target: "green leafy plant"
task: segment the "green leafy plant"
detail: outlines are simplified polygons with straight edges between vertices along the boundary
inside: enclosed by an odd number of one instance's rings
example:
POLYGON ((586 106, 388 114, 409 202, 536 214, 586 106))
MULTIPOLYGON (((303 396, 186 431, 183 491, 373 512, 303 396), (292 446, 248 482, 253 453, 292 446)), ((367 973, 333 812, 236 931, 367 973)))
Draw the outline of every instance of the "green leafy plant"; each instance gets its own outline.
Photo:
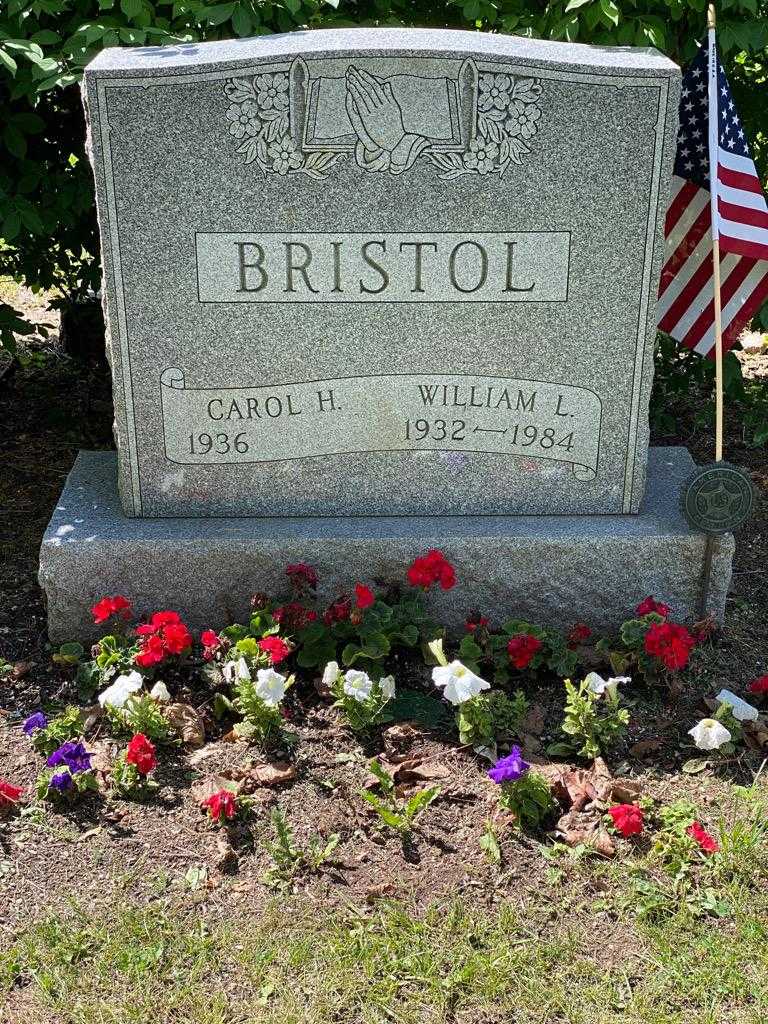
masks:
POLYGON ((39 773, 35 783, 35 791, 37 799, 60 803, 70 802, 86 793, 97 791, 98 786, 94 772, 90 770, 71 773, 65 769, 58 768, 45 768, 39 773), (54 779, 63 775, 68 776, 71 781, 66 789, 55 786, 54 779))
POLYGON ((253 679, 250 674, 240 673, 234 685, 235 697, 233 703, 234 709, 243 716, 243 721, 236 724, 235 731, 242 738, 254 743, 264 749, 272 748, 281 744, 290 745, 295 741, 295 736, 284 729, 284 722, 279 705, 284 694, 294 681, 294 676, 287 678, 269 669, 257 670, 257 678, 253 679), (260 673, 265 673, 274 683, 272 690, 265 689, 259 677, 260 673))
POLYGON ((336 699, 334 705, 342 711, 350 728, 357 733, 366 733, 376 726, 391 720, 386 710, 395 693, 395 679, 391 676, 373 679, 361 670, 350 669, 344 674, 336 662, 331 662, 326 667, 322 682, 330 686, 331 692, 336 699))
POLYGON ((275 840, 264 842, 265 848, 270 855, 273 863, 266 871, 262 879, 266 885, 279 889, 290 888, 297 875, 318 872, 324 864, 330 861, 340 841, 340 835, 334 832, 326 838, 313 837, 304 848, 297 845, 293 833, 282 810, 274 808, 270 817, 275 840))
POLYGON ((304 626, 295 634, 298 646, 297 663, 305 668, 319 668, 335 660, 345 667, 359 666, 376 674, 383 674, 379 666, 399 648, 413 649, 420 642, 433 635, 434 626, 425 611, 421 599, 416 596, 392 597, 389 601, 377 599, 373 605, 360 612, 353 611, 341 618, 335 619, 327 614, 304 626))
POLYGON ((136 765, 126 761, 125 752, 122 752, 115 761, 110 776, 112 790, 115 795, 124 799, 144 799, 149 796, 159 788, 157 782, 140 773, 136 765))
POLYGON ((502 855, 498 837, 493 824, 491 821, 486 821, 483 831, 478 840, 479 845, 490 862, 497 865, 501 863, 502 855))
POLYGON ((498 741, 503 741, 518 737, 529 705, 525 695, 519 690, 512 696, 501 690, 492 690, 466 700, 457 707, 456 718, 460 742, 475 747, 492 747, 498 741))
POLYGON ((439 787, 432 787, 419 790, 407 798, 401 798, 397 794, 395 781, 385 770, 376 759, 370 761, 369 769, 379 782, 382 797, 369 790, 361 790, 359 795, 377 814, 382 825, 395 831, 402 837, 407 837, 412 833, 416 818, 436 799, 440 791, 439 787))
MULTIPOLYGON (((712 399, 715 381, 715 368, 713 360, 705 359, 679 345, 669 336, 659 333, 657 337, 654 382, 650 407, 651 426, 656 434, 680 437, 681 430, 710 430, 714 425, 715 408, 712 399), (680 423, 680 409, 687 410, 690 423, 680 423)), ((768 442, 768 396, 761 382, 744 378, 741 361, 733 350, 725 354, 723 369, 724 397, 732 414, 736 415, 743 425, 744 440, 749 447, 762 447, 768 442)))
POLYGON ((82 734, 84 721, 82 712, 79 708, 69 705, 60 714, 50 720, 44 728, 34 730, 30 737, 33 748, 39 753, 47 757, 68 740, 74 740, 82 734))
POLYGON ((511 678, 513 673, 522 671, 534 673, 542 667, 559 676, 572 675, 579 662, 578 652, 568 646, 567 638, 554 629, 544 628, 526 621, 513 619, 506 622, 498 633, 481 626, 464 636, 459 646, 459 657, 464 664, 478 672, 483 663, 493 664, 493 677, 496 682, 503 684, 511 678), (535 642, 530 653, 525 655, 516 668, 510 650, 510 642, 521 637, 532 638, 535 642))
POLYGON ((498 805, 513 814, 521 829, 540 829, 547 819, 551 817, 556 805, 548 783, 543 777, 535 772, 528 771, 515 781, 501 783, 498 805))
POLYGON ((570 679, 565 679, 566 695, 565 714, 561 729, 568 739, 550 746, 547 753, 563 756, 576 755, 593 759, 617 743, 626 730, 629 720, 629 711, 621 706, 619 694, 615 688, 608 689, 601 695, 592 691, 585 679, 577 688, 570 679))
POLYGON ((129 697, 121 709, 108 704, 105 705, 105 712, 113 732, 117 735, 127 735, 142 734, 156 742, 167 742, 171 735, 171 727, 163 712, 161 704, 148 694, 144 693, 129 697))

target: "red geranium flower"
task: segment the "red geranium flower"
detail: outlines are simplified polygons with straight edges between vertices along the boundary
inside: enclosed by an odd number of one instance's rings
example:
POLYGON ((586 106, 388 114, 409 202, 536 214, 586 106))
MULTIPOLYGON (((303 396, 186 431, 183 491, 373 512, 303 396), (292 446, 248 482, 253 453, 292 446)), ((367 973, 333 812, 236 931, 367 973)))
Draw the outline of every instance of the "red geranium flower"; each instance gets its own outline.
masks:
POLYGON ((272 665, 277 665, 291 654, 292 648, 281 638, 277 636, 270 636, 262 639, 258 642, 259 648, 270 656, 272 665))
POLYGON ((217 633, 212 630, 208 629, 201 632, 201 642, 203 645, 203 658, 207 661, 211 661, 221 646, 221 642, 217 633))
POLYGON ((643 616, 651 613, 655 613, 666 619, 672 609, 664 603, 656 601, 652 596, 648 596, 641 602, 637 605, 635 611, 638 616, 643 616))
POLYGON ((126 763, 135 765, 140 775, 146 775, 157 767, 157 760, 155 754, 155 745, 143 734, 139 733, 133 736, 128 745, 125 757, 126 763))
POLYGON ((127 598, 120 595, 106 596, 94 605, 91 609, 95 624, 100 624, 106 621, 111 617, 119 614, 121 618, 127 620, 130 616, 131 605, 127 598))
POLYGON ((0 779, 0 808, 6 808, 15 806, 19 801, 24 791, 22 787, 18 787, 4 780, 0 779))
POLYGON ((338 599, 327 608, 323 615, 323 621, 327 626, 331 626, 336 622, 340 622, 350 618, 350 614, 352 609, 351 600, 346 596, 338 599))
POLYGON ((748 691, 755 694, 759 694, 768 692, 768 675, 763 675, 749 684, 748 691))
POLYGON ((178 655, 189 649, 192 645, 193 639, 186 627, 181 623, 176 624, 171 624, 165 627, 162 632, 162 636, 168 653, 178 655))
POLYGON ((694 839, 701 849, 707 853, 716 853, 719 849, 719 845, 712 835, 708 833, 702 825, 698 822, 694 822, 685 832, 694 839))
POLYGON ((433 548, 424 556, 417 557, 407 571, 408 582, 413 586, 417 586, 427 590, 435 583, 439 583, 443 590, 449 590, 456 584, 455 570, 451 564, 439 550, 433 548))
POLYGON ((168 626, 181 624, 181 619, 178 613, 170 611, 155 612, 148 623, 142 624, 136 627, 136 633, 139 635, 149 635, 158 632, 168 626))
POLYGON ((298 601, 292 601, 275 609, 272 615, 273 619, 290 632, 294 632, 303 629, 311 622, 315 621, 317 617, 316 611, 307 608, 298 601))
POLYGON ((223 789, 213 794, 202 802, 201 806, 208 809, 208 812, 212 820, 218 821, 222 818, 230 819, 234 817, 236 813, 236 804, 235 795, 229 790, 223 789))
POLYGON ((467 618, 465 625, 466 632, 473 633, 479 628, 486 628, 489 624, 489 619, 477 613, 476 613, 467 618))
POLYGON ((300 591, 305 587, 312 589, 316 589, 318 582, 318 576, 314 568, 305 563, 297 563, 286 566, 286 573, 291 583, 296 589, 300 591))
POLYGON ((139 625, 135 632, 142 638, 140 649, 134 660, 141 667, 150 667, 163 661, 166 655, 181 655, 193 645, 193 638, 177 613, 170 611, 155 612, 149 623, 139 625))
POLYGON ((531 634, 519 634, 514 636, 509 640, 507 648, 510 659, 515 668, 520 669, 526 669, 542 646, 541 641, 531 634))
POLYGON ((610 808, 608 812, 612 818, 614 827, 624 838, 643 833, 644 815, 641 808, 633 804, 621 804, 610 808))
POLYGON ((583 623, 577 623, 572 628, 568 636, 567 644, 569 648, 575 648, 584 643, 591 637, 592 633, 590 627, 583 623))
POLYGON ((688 662, 691 650, 695 645, 694 639, 684 626, 671 623, 653 623, 645 634, 644 645, 646 653, 660 659, 669 671, 673 671, 683 668, 688 662))
POLYGON ((135 656, 134 660, 137 665, 144 668, 151 667, 162 662, 165 656, 165 648, 160 634, 153 634, 143 639, 140 650, 135 656))
POLYGON ((359 609, 364 610, 374 604, 375 600, 374 592, 368 587, 360 584, 355 585, 356 604, 359 609))

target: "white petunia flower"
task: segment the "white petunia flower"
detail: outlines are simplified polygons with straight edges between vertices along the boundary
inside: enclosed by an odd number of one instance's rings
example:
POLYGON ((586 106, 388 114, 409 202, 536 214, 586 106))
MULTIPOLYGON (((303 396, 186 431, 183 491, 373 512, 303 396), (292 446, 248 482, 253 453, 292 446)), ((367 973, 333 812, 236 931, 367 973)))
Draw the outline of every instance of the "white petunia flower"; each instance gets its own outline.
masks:
POLYGON ((335 684, 340 673, 340 669, 338 663, 335 661, 329 661, 325 667, 322 678, 322 683, 327 686, 331 686, 335 684))
POLYGON ((98 701, 103 708, 107 705, 116 708, 122 708, 131 695, 142 689, 143 685, 143 676, 136 670, 129 673, 118 676, 114 682, 98 696, 98 701))
POLYGON ((286 677, 278 673, 272 668, 258 670, 255 691, 258 697, 269 707, 276 707, 285 695, 286 689, 286 677))
POLYGON ((723 689, 716 695, 716 699, 720 702, 728 705, 734 718, 738 721, 754 721, 758 719, 759 715, 758 709, 727 689, 723 689))
POLYGON ((344 674, 343 692, 360 702, 367 700, 371 694, 373 682, 367 674, 360 670, 349 670, 344 674))
POLYGON ((392 699, 395 695, 395 678, 391 674, 390 676, 382 677, 379 681, 382 696, 387 699, 392 699))
POLYGON ((705 718, 698 722, 688 733, 693 739, 697 748, 703 750, 715 750, 731 740, 732 736, 728 729, 719 721, 709 718, 705 718))
POLYGON ((171 695, 163 681, 157 681, 150 691, 150 695, 156 700, 160 702, 168 702, 172 700, 171 695))
POLYGON ((615 695, 619 685, 631 682, 631 677, 611 677, 607 680, 602 678, 597 672, 590 672, 585 678, 588 690, 600 696, 606 693, 615 695))
POLYGON ((432 677, 436 686, 444 687, 443 694, 445 698, 455 705, 461 704, 485 690, 490 689, 490 684, 475 674, 458 660, 455 660, 448 665, 435 667, 432 672, 432 677))

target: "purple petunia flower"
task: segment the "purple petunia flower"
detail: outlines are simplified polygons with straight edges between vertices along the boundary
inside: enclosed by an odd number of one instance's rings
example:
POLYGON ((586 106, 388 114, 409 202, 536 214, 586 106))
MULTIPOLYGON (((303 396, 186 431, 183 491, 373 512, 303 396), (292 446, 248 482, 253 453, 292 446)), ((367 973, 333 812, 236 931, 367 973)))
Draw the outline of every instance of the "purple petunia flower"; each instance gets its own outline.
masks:
POLYGON ((49 786, 61 792, 63 792, 70 790, 74 784, 72 776, 69 771, 65 770, 54 775, 50 780, 49 786))
POLYGON ((517 781, 528 772, 530 765, 523 760, 520 747, 515 745, 508 756, 499 760, 494 767, 488 771, 488 776, 497 784, 517 781))
POLYGON ((34 731, 46 728, 48 721, 44 713, 40 712, 36 712, 29 717, 23 724, 23 731, 27 736, 31 736, 34 731))
POLYGON ((47 766, 52 767, 66 766, 72 774, 91 770, 91 754, 89 754, 81 741, 65 741, 47 760, 47 766))

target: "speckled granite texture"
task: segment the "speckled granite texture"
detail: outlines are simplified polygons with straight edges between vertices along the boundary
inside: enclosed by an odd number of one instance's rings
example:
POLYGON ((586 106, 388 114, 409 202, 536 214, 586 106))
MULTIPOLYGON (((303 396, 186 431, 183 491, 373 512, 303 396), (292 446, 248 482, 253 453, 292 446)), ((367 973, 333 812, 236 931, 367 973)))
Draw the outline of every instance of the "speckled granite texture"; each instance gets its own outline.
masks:
MULTIPOLYGON (((159 519, 126 518, 121 512, 116 487, 116 459, 113 452, 80 452, 42 542, 40 580, 47 593, 50 637, 55 642, 95 636, 88 608, 105 593, 127 594, 140 614, 165 607, 181 611, 193 627, 218 626, 247 617, 249 595, 259 589, 279 595, 285 588, 284 565, 304 559, 319 569, 322 596, 329 599, 358 581, 401 578, 411 558, 437 545, 456 566, 458 584, 453 591, 428 595, 435 618, 458 627, 473 606, 493 612, 495 620, 512 613, 566 629, 578 619, 598 628, 617 625, 647 593, 669 603, 681 620, 695 617, 705 537, 690 530, 679 511, 680 486, 694 466, 685 448, 650 450, 648 489, 641 515, 574 517, 454 517, 159 519)), ((713 566, 710 611, 722 619, 731 572, 733 537, 719 539, 713 566)))
POLYGON ((680 69, 654 50, 592 47, 486 34, 430 30, 360 29, 312 32, 173 47, 106 50, 86 69, 84 88, 99 210, 122 503, 128 516, 607 514, 638 511, 644 491, 657 283, 662 255, 662 229, 676 128, 680 69))

